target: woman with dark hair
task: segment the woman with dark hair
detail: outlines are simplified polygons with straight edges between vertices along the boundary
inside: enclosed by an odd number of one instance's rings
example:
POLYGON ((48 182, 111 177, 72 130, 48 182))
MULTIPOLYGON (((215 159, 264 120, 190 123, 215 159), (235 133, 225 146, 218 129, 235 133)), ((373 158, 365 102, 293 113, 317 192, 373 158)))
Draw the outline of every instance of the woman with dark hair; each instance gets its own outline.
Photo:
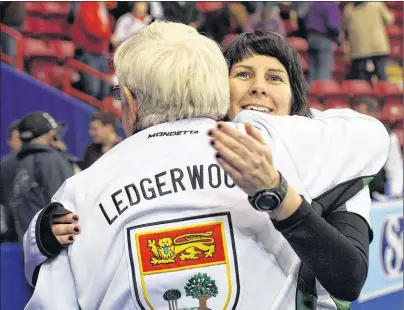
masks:
POLYGON ((244 33, 230 41, 224 51, 224 56, 228 62, 231 97, 231 104, 229 112, 229 118, 232 119, 243 109, 248 108, 247 101, 253 99, 255 100, 260 99, 261 104, 265 104, 265 98, 269 98, 272 102, 272 106, 266 106, 271 110, 269 114, 280 115, 295 115, 313 117, 307 103, 307 87, 302 69, 299 62, 299 58, 296 50, 290 46, 285 38, 273 32, 257 32, 255 33, 244 33))
MULTIPOLYGON (((369 206, 355 198, 360 191, 366 196, 364 182, 360 185, 353 180, 342 186, 338 185, 329 191, 312 200, 311 205, 305 200, 289 212, 288 216, 282 217, 269 214, 275 227, 281 232, 302 262, 297 281, 297 290, 308 309, 342 309, 349 308, 349 303, 340 300, 353 300, 357 299, 366 279, 368 267, 369 242, 372 239, 370 225, 364 217, 368 218, 369 206), (356 227, 354 231, 349 227, 356 227)), ((309 109, 306 96, 307 88, 297 51, 289 45, 286 39, 274 33, 255 32, 242 34, 230 41, 224 51, 224 55, 228 62, 229 72, 231 103, 228 118, 233 120, 241 110, 248 109, 276 115, 297 115, 314 118, 324 112, 309 109)), ((254 199, 246 188, 253 188, 252 193, 260 193, 258 189, 267 188, 263 181, 271 172, 269 167, 273 167, 270 150, 262 147, 260 134, 251 128, 248 134, 256 141, 238 138, 237 132, 223 123, 222 130, 212 130, 212 145, 220 155, 218 162, 235 181, 249 196, 250 201, 254 199), (249 159, 257 154, 260 149, 263 153, 262 162, 257 167, 249 159), (225 152, 243 160, 230 162, 223 160, 225 152), (223 149, 227 140, 232 139, 233 146, 223 149), (255 155, 247 156, 241 152, 246 148, 255 155)))

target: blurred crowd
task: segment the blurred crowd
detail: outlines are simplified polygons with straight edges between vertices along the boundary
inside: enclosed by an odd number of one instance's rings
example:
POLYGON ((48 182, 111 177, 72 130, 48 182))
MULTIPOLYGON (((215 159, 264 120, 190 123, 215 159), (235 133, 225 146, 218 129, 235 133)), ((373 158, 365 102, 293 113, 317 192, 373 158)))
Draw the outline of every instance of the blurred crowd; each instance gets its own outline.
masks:
POLYGON ((1 226, 0 241, 21 241, 22 237, 34 215, 48 203, 54 194, 64 181, 75 174, 89 167, 104 154, 121 141, 121 137, 117 133, 118 121, 112 113, 107 111, 98 111, 94 113, 89 124, 89 131, 92 141, 87 147, 83 158, 78 158, 70 154, 63 140, 64 135, 68 129, 66 123, 56 122, 52 116, 45 112, 37 111, 28 114, 21 119, 14 122, 9 126, 7 134, 7 143, 9 147, 9 153, 2 158, 0 170, 0 184, 1 226))
MULTIPOLYGON (((350 68, 345 78, 371 81, 378 80, 387 80, 386 69, 390 50, 386 27, 394 22, 394 17, 383 2, 251 2, 70 2, 68 20, 71 25, 71 38, 75 45, 74 58, 103 73, 113 76, 113 71, 106 58, 123 42, 135 33, 157 19, 176 21, 190 25, 223 45, 237 33, 259 31, 273 31, 282 36, 300 37, 307 42, 309 72, 307 81, 332 80, 334 49, 335 44, 343 48, 350 61, 350 68)), ((10 125, 7 136, 10 152, 1 160, 0 198, 1 210, 1 241, 17 241, 21 239, 35 213, 45 205, 67 178, 88 167, 122 140, 117 132, 118 121, 112 112, 99 111, 94 114, 89 125, 89 133, 93 141, 87 148, 83 158, 77 158, 68 153, 62 137, 68 129, 66 124, 58 123, 47 113, 38 111, 30 114, 10 125)), ((389 159, 385 167, 371 185, 372 198, 379 200, 403 197, 403 165, 402 152, 396 135, 391 133, 391 145, 389 159)), ((24 2, 0 2, 2 23, 19 31, 25 22, 24 2)), ((83 73, 75 87, 100 100, 110 95, 109 84, 89 74, 83 73)), ((363 97, 357 99, 352 105, 355 110, 367 114, 377 114, 381 109, 376 99, 363 97)), ((10 55, 16 54, 13 38, 3 35, 2 40, 2 51, 10 55)))
MULTIPOLYGON (((386 69, 390 48, 386 27, 394 23, 394 16, 383 2, 254 2, 250 1, 242 2, 120 2, 108 1, 110 2, 70 2, 67 18, 70 28, 70 37, 75 46, 74 58, 104 74, 113 74, 113 69, 109 67, 106 55, 111 55, 116 47, 140 29, 157 19, 181 22, 192 26, 221 44, 225 44, 231 37, 242 32, 265 31, 273 31, 283 36, 303 38, 307 43, 309 71, 307 81, 332 79, 335 45, 342 47, 351 64, 345 78, 365 80, 387 80, 386 69)), ((82 73, 79 81, 75 83, 75 87, 100 100, 109 95, 109 87, 107 82, 87 73, 82 73)), ((25 14, 23 2, 1 2, 2 10, 2 22, 16 30, 20 30, 24 23, 25 14)), ((2 39, 3 51, 11 55, 15 53, 10 37, 4 35, 2 39)))

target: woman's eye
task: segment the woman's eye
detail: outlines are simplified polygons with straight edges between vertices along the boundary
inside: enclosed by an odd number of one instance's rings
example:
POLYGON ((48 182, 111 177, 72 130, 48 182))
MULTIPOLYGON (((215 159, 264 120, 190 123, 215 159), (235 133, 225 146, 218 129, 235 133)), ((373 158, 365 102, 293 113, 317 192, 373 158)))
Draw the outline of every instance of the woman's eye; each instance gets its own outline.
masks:
POLYGON ((240 72, 235 75, 238 77, 245 78, 249 77, 249 73, 247 72, 240 72))
POLYGON ((281 77, 276 75, 272 75, 269 77, 270 81, 277 82, 281 82, 283 81, 281 77))

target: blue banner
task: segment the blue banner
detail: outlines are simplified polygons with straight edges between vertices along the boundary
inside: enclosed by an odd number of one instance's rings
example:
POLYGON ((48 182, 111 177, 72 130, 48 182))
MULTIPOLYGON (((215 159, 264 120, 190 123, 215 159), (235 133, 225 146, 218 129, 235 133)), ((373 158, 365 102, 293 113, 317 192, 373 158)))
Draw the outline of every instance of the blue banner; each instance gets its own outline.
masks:
POLYGON ((83 158, 86 146, 92 141, 88 133, 89 123, 91 116, 97 109, 66 95, 54 88, 45 85, 26 74, 19 73, 11 67, 1 62, 1 157, 8 152, 6 141, 7 141, 7 128, 13 121, 22 117, 29 112, 41 110, 49 113, 58 121, 63 121, 67 123, 68 129, 63 139, 67 146, 70 153, 75 155, 80 158, 83 158))
POLYGON ((403 269, 404 265, 403 258, 403 239, 404 233, 403 210, 403 200, 389 201, 391 202, 375 203, 372 207, 370 216, 374 237, 369 253, 369 270, 367 280, 362 291, 359 299, 352 309, 381 310, 379 309, 398 310, 403 310, 403 269))

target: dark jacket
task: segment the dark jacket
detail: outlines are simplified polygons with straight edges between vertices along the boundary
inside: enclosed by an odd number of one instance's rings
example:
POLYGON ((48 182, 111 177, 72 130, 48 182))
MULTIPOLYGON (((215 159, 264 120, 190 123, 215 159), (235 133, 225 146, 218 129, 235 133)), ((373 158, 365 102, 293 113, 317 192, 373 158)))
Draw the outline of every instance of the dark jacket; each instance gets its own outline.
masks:
POLYGON ((20 1, 11 1, 9 2, 1 1, 0 4, 1 19, 1 23, 3 23, 8 26, 10 26, 21 27, 24 23, 26 15, 25 7, 24 2, 20 1))
POLYGON ((9 203, 11 198, 13 183, 15 177, 18 164, 17 157, 15 153, 11 153, 2 159, 0 166, 0 205, 4 208, 1 216, 5 218, 1 219, 3 227, 1 228, 2 232, 0 236, 0 242, 6 241, 11 242, 17 241, 17 237, 15 231, 14 222, 11 211, 9 203))
POLYGON ((63 182, 74 174, 73 168, 69 161, 56 150, 49 146, 29 143, 24 145, 17 156, 18 162, 18 166, 16 176, 14 181, 12 197, 10 205, 16 222, 15 224, 18 237, 21 240, 35 214, 51 201, 52 197, 63 183, 63 182))
POLYGON ((165 19, 169 21, 182 23, 187 24, 193 23, 197 22, 199 16, 199 12, 197 11, 195 2, 185 2, 182 6, 176 1, 167 1, 161 2, 163 8, 164 14, 165 19))

